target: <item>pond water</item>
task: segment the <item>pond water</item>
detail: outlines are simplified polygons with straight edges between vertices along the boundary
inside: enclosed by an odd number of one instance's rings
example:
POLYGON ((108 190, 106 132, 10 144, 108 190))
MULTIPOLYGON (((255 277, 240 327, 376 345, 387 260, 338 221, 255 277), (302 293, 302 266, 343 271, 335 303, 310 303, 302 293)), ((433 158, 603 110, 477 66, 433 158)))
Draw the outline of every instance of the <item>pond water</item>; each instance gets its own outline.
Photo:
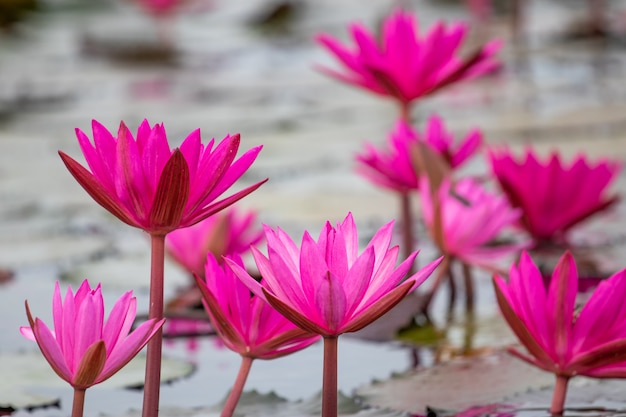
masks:
MULTIPOLYGON (((323 77, 313 69, 315 64, 333 65, 331 58, 311 40, 321 30, 346 39, 345 24, 358 19, 372 26, 397 2, 381 1, 365 4, 357 0, 293 2, 285 21, 259 24, 274 7, 268 0, 194 2, 172 23, 173 54, 160 50, 154 24, 129 2, 93 2, 88 5, 70 0, 47 3, 11 33, 0 34, 0 267, 13 272, 13 280, 0 287, 0 357, 35 350, 33 345, 20 337, 17 328, 26 323, 23 302, 27 298, 35 315, 49 321, 53 282, 60 278, 75 284, 85 277, 102 282, 109 301, 132 287, 138 296, 140 312, 147 310, 148 242, 142 234, 116 222, 92 201, 67 173, 56 153, 60 148, 73 156, 79 155, 73 128, 90 132, 90 121, 95 118, 113 130, 122 119, 133 129, 145 117, 152 123, 163 122, 172 141, 182 140, 191 130, 201 127, 204 139, 240 132, 245 149, 261 143, 265 149, 240 186, 268 177, 270 181, 240 205, 258 210, 263 223, 278 225, 298 238, 305 228, 317 232, 325 220, 339 220, 352 210, 364 239, 397 214, 397 202, 392 194, 375 189, 353 172, 353 156, 365 140, 381 144, 396 115, 392 104, 323 77)), ((415 115, 420 121, 436 110, 456 133, 480 126, 489 145, 507 144, 517 150, 530 142, 543 153, 555 147, 568 156, 583 151, 594 157, 626 158, 626 56, 619 38, 609 43, 563 41, 558 37, 580 10, 566 1, 532 2, 524 44, 508 43, 502 54, 504 70, 485 79, 455 87, 421 104, 415 115)), ((455 356, 464 350, 474 352, 510 343, 510 333, 490 321, 497 315, 487 273, 479 273, 478 332, 475 339, 468 338, 461 308, 457 313, 457 322, 449 327, 444 350, 408 348, 397 341, 381 343, 346 337, 340 340, 339 387, 348 396, 358 387, 420 365, 433 364, 435 354, 455 356)), ((190 353, 188 340, 178 339, 165 345, 165 354, 195 367, 192 374, 163 387, 162 406, 193 408, 217 404, 229 390, 239 364, 238 356, 218 347, 213 337, 202 337, 190 353)), ((255 363, 246 388, 292 400, 313 398, 320 389, 322 354, 320 343, 307 350, 276 361, 255 363)), ((601 270, 614 271, 623 267, 624 208, 620 207, 576 235, 577 240, 593 248, 601 246, 601 270)), ((86 414, 120 415, 141 407, 141 392, 104 386, 88 390, 86 414)), ((452 2, 420 1, 403 2, 417 12, 424 27, 438 18, 455 19, 466 17, 465 10, 452 2)), ((72 391, 61 384, 44 386, 26 383, 28 391, 60 400, 60 408, 37 410, 35 414, 68 415, 72 391)), ((171 296, 189 279, 174 265, 167 264, 167 296, 171 296)), ((445 324, 445 290, 435 301, 435 322, 445 324)), ((478 157, 465 169, 466 173, 485 175, 485 161, 478 157)), ((420 263, 436 256, 433 246, 422 237, 420 263)), ((490 27, 491 32, 511 40, 503 18, 490 27)), ((393 326, 401 327, 409 315, 402 313, 393 326)), ((622 173, 615 188, 622 191, 626 185, 622 173)))

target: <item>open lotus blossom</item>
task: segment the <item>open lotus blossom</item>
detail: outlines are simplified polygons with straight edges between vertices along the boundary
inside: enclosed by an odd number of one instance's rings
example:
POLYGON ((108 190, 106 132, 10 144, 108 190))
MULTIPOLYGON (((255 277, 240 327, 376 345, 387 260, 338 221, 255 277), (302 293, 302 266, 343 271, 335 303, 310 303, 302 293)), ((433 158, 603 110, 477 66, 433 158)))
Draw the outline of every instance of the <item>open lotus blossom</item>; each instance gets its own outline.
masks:
POLYGON ((469 265, 490 267, 500 257, 517 252, 526 246, 526 243, 516 243, 497 245, 493 244, 500 233, 508 226, 512 225, 521 216, 521 211, 511 207, 506 197, 493 194, 484 189, 484 187, 471 178, 465 178, 452 185, 449 179, 444 180, 436 192, 437 204, 435 204, 427 178, 421 181, 422 192, 421 194, 422 210, 424 221, 433 239, 443 253, 459 259, 469 265))
POLYGON ((325 336, 336 336, 343 333, 357 331, 382 315, 425 280, 439 264, 440 259, 431 263, 412 276, 403 281, 418 252, 414 252, 396 268, 399 247, 388 248, 391 241, 393 222, 388 223, 378 231, 359 256, 358 233, 352 214, 348 215, 335 229, 328 221, 316 241, 305 231, 300 250, 292 239, 280 228, 273 230, 266 226, 265 231, 269 257, 253 247, 252 252, 264 282, 260 283, 255 280, 240 266, 227 258, 227 263, 252 292, 265 299, 280 312, 303 329, 325 336))
POLYGON ((447 28, 444 22, 437 22, 421 39, 418 33, 418 25, 415 15, 398 9, 384 20, 380 40, 359 22, 349 26, 356 48, 350 48, 343 45, 336 39, 326 34, 317 35, 317 42, 327 48, 344 66, 343 71, 322 67, 321 71, 328 75, 341 81, 367 89, 377 94, 393 97, 405 107, 415 100, 433 93, 455 82, 476 77, 491 71, 500 65, 495 56, 502 44, 498 41, 490 42, 465 59, 458 52, 467 31, 466 25, 462 23, 454 24, 447 28))
POLYGON ((409 124, 402 120, 397 121, 394 129, 388 137, 387 150, 380 150, 371 144, 366 144, 364 153, 356 155, 357 164, 357 172, 375 184, 399 192, 404 193, 417 189, 419 185, 418 176, 415 169, 412 154, 417 143, 423 142, 442 156, 451 168, 456 168, 477 152, 482 142, 482 133, 477 128, 467 134, 459 144, 455 144, 454 137, 450 132, 446 131, 443 120, 438 116, 433 114, 428 119, 424 133, 413 130, 409 124))
POLYGON ((240 142, 240 135, 228 135, 214 148, 214 138, 205 146, 201 141, 199 129, 192 132, 178 148, 171 151, 163 124, 151 126, 146 119, 139 126, 136 140, 122 121, 116 138, 96 120, 92 122, 94 145, 80 129, 75 130, 90 171, 60 150, 60 156, 72 175, 93 199, 125 223, 142 229, 151 234, 166 234, 175 229, 190 226, 227 207, 258 188, 264 181, 257 183, 219 201, 214 202, 243 175, 253 162, 261 149, 260 145, 251 149, 235 160, 240 142))
POLYGON ((542 275, 528 254, 523 252, 518 266, 512 264, 508 283, 500 275, 494 278, 495 287, 498 303, 505 319, 527 351, 523 353, 515 349, 510 349, 513 354, 529 363, 556 375, 557 379, 551 412, 558 414, 562 413, 568 379, 577 375, 601 378, 626 378, 626 310, 624 302, 626 295, 626 269, 601 282, 580 311, 575 304, 578 285, 578 274, 573 256, 568 251, 563 255, 555 268, 548 289, 544 284, 542 275))
POLYGON ((220 262, 223 255, 230 254, 240 255, 249 251, 251 245, 255 245, 262 241, 264 236, 262 228, 256 223, 257 215, 254 211, 241 213, 232 207, 207 218, 191 227, 176 230, 168 234, 166 238, 166 249, 175 261, 191 273, 195 273, 204 276, 205 266, 207 253, 212 253, 220 262))
POLYGON ((530 147, 520 162, 507 149, 490 151, 489 156, 492 170, 511 203, 522 210, 521 225, 537 242, 565 240, 567 232, 574 226, 596 213, 609 207, 619 200, 616 196, 606 196, 606 190, 616 177, 621 167, 619 163, 605 160, 594 163, 587 161, 584 156, 578 156, 569 165, 562 163, 559 154, 554 152, 544 162, 539 159, 530 147))
POLYGON ((27 302, 26 310, 30 326, 21 328, 21 333, 26 337, 37 342, 44 356, 56 373, 76 389, 84 390, 109 378, 129 362, 161 327, 164 321, 148 320, 131 332, 136 312, 136 298, 132 296, 132 291, 123 294, 114 305, 106 321, 104 319, 104 305, 100 284, 93 290, 86 279, 74 294, 69 287, 63 301, 57 281, 53 297, 53 331, 39 318, 33 319, 27 302))

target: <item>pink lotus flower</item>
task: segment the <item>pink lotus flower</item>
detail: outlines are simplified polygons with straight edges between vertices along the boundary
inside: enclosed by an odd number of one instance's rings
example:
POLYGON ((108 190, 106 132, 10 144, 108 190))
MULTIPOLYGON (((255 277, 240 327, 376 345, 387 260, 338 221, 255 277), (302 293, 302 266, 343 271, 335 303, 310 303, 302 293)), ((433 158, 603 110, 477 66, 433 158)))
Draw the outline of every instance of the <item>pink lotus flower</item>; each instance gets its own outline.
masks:
POLYGON ((417 189, 419 185, 418 176, 415 169, 412 154, 416 145, 422 141, 442 156, 452 169, 458 167, 477 151, 482 141, 482 133, 476 129, 467 134, 460 144, 455 145, 453 135, 446 131, 442 119, 436 115, 431 115, 428 120, 424 133, 415 132, 403 119, 397 122, 394 130, 388 137, 388 151, 380 150, 370 144, 366 144, 366 151, 362 154, 357 154, 356 159, 358 163, 357 171, 374 184, 403 193, 417 189))
POLYGON ((423 219, 433 239, 443 253, 457 258, 470 265, 490 267, 494 261, 503 256, 517 252, 527 245, 523 243, 493 245, 494 241, 502 230, 516 221, 521 214, 520 210, 511 208, 506 198, 489 193, 480 184, 469 178, 465 178, 452 186, 449 180, 444 180, 434 197, 439 201, 435 204, 427 179, 423 179, 421 183, 422 190, 421 197, 423 219), (438 206, 440 212, 436 212, 438 206))
POLYGON ((593 214, 605 209, 619 200, 616 196, 606 197, 605 190, 616 177, 620 169, 620 164, 605 159, 594 164, 587 161, 584 156, 579 156, 568 166, 562 163, 559 154, 555 152, 544 162, 540 161, 532 149, 528 149, 523 160, 518 162, 508 150, 498 151, 492 150, 489 154, 492 170, 511 203, 522 210, 521 226, 530 233, 537 242, 563 240, 570 229, 593 214))
POLYGON ((229 254, 240 255, 248 251, 251 245, 257 245, 263 238, 263 231, 260 227, 256 228, 256 213, 252 211, 240 214, 233 207, 207 218, 191 227, 176 230, 168 234, 166 238, 166 248, 173 259, 191 273, 196 273, 204 277, 205 266, 207 253, 211 253, 220 261, 222 256, 229 254))
MULTIPOLYGON (((261 359, 271 359, 280 357, 304 348, 317 341, 319 337, 303 330, 293 324, 261 298, 251 294, 249 289, 237 278, 230 268, 219 265, 214 256, 209 253, 206 259, 206 279, 204 280, 196 275, 196 281, 203 295, 203 304, 221 338, 229 349, 243 356, 261 359)), ((231 259, 239 268, 243 269, 243 261, 235 255, 231 259)))
POLYGON ((109 378, 129 362, 144 346, 148 341, 163 325, 164 320, 148 320, 130 333, 136 314, 136 299, 130 291, 121 296, 113 307, 105 323, 104 316, 104 304, 100 284, 93 291, 86 279, 74 295, 69 287, 63 302, 57 281, 53 298, 53 313, 54 329, 50 330, 39 318, 33 319, 27 301, 26 310, 30 327, 21 327, 21 332, 24 336, 37 342, 44 356, 59 377, 71 384, 75 389, 84 390, 109 378))
POLYGON ((221 200, 213 202, 218 198, 242 176, 256 158, 261 147, 252 148, 235 161, 240 141, 239 135, 227 136, 213 150, 213 138, 206 146, 202 144, 199 130, 192 132, 177 149, 171 151, 163 125, 150 126, 145 119, 139 127, 136 140, 122 121, 117 138, 96 121, 92 123, 95 146, 82 131, 77 129, 77 138, 91 172, 60 150, 60 156, 70 172, 95 201, 125 223, 140 228, 153 235, 164 235, 175 229, 190 226, 229 206, 258 188, 264 181, 257 183, 221 200))
POLYGON ((600 378, 626 377, 626 310, 623 305, 626 294, 626 270, 622 270, 600 284, 582 309, 577 313, 576 298, 578 279, 576 265, 571 254, 567 251, 560 259, 553 273, 549 287, 546 291, 541 273, 528 254, 524 252, 518 266, 512 265, 508 284, 503 277, 495 276, 494 281, 498 303, 506 321, 527 350, 527 354, 511 348, 513 354, 529 363, 556 375, 557 383, 551 411, 556 414, 562 412, 568 378, 578 375, 600 378))
POLYGON ((265 232, 268 246, 269 258, 255 248, 251 250, 264 281, 260 283, 250 277, 244 269, 233 261, 226 258, 228 264, 239 278, 258 296, 266 300, 280 312, 303 329, 325 336, 334 336, 359 330, 382 315, 425 280, 439 264, 440 259, 429 264, 414 275, 403 281, 418 252, 413 252, 409 258, 395 268, 399 250, 397 246, 389 248, 392 235, 393 222, 386 224, 374 236, 361 255, 358 254, 358 233, 352 215, 348 214, 345 220, 334 228, 328 221, 322 230, 317 242, 305 231, 300 250, 288 235, 279 228, 275 231, 266 226, 265 232))
POLYGON ((414 15, 401 10, 397 10, 383 22, 382 35, 379 39, 360 24, 355 23, 350 26, 350 31, 356 45, 354 49, 347 48, 334 38, 326 34, 318 35, 317 42, 326 47, 346 68, 342 71, 322 67, 321 71, 328 75, 341 81, 367 89, 377 94, 395 98, 404 106, 408 106, 412 101, 433 93, 455 82, 480 76, 499 66, 495 56, 501 45, 499 41, 491 41, 468 58, 464 59, 458 56, 458 50, 467 30, 466 25, 459 23, 447 28, 443 22, 437 22, 422 39, 418 34, 418 24, 414 15))

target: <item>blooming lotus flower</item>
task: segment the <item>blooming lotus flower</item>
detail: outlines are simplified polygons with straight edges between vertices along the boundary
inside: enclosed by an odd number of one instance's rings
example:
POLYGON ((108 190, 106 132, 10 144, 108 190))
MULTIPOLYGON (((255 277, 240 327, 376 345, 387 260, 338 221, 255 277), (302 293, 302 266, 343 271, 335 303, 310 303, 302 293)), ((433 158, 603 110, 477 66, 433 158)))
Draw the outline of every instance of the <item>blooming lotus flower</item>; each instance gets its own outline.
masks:
POLYGON ((414 131, 409 124, 402 120, 397 121, 394 131, 388 136, 388 150, 379 150, 371 144, 367 144, 364 154, 357 154, 356 159, 358 163, 357 171, 373 183, 382 187, 405 193, 418 188, 419 182, 413 160, 413 152, 418 143, 423 142, 442 156, 452 169, 458 167, 476 152, 481 144, 482 138, 481 132, 476 129, 467 134, 460 144, 455 145, 453 135, 446 131, 442 119, 436 115, 431 115, 428 120, 425 131, 421 133, 414 131))
POLYGON ((522 249, 526 245, 522 243, 503 245, 492 245, 493 242, 504 228, 514 223, 521 215, 520 210, 512 208, 505 197, 501 197, 488 192, 479 184, 472 179, 466 178, 461 180, 453 186, 448 179, 444 180, 439 189, 435 191, 435 198, 430 191, 428 180, 424 178, 421 183, 422 190, 421 197, 423 218, 426 225, 435 242, 443 253, 457 258, 469 265, 484 266, 490 266, 494 260, 522 249), (433 198, 437 199, 436 205, 433 198))
POLYGON ((74 295, 69 287, 63 302, 57 281, 53 298, 53 315, 54 329, 50 330, 46 324, 38 318, 33 319, 27 301, 26 310, 30 327, 21 327, 21 332, 24 336, 37 342, 44 356, 56 373, 76 389, 84 390, 109 378, 129 362, 144 346, 148 341, 163 325, 164 320, 148 320, 130 333, 136 315, 136 299, 130 291, 121 296, 113 307, 106 322, 104 318, 104 305, 100 284, 93 290, 85 279, 74 295))
POLYGON ((499 41, 490 42, 466 59, 459 57, 458 51, 467 31, 466 25, 461 23, 452 25, 448 28, 443 22, 436 23, 422 39, 418 34, 418 24, 413 14, 401 10, 397 10, 384 20, 380 40, 359 23, 352 24, 349 28, 357 48, 348 48, 331 36, 324 34, 318 35, 316 41, 331 51, 345 68, 341 71, 322 67, 321 71, 328 75, 341 81, 367 89, 380 95, 393 97, 404 106, 408 106, 412 101, 433 93, 455 82, 473 78, 495 69, 499 64, 495 57, 501 45, 499 41))
POLYGON ((521 226, 530 233, 537 242, 546 241, 557 241, 565 238, 569 229, 594 214, 609 207, 619 200, 616 196, 607 197, 604 192, 616 177, 620 169, 620 164, 606 160, 595 163, 588 162, 584 156, 577 157, 569 166, 562 163, 559 154, 555 152, 544 162, 540 161, 532 149, 528 149, 522 161, 518 162, 508 150, 497 151, 492 149, 489 154, 492 170, 511 203, 522 210, 521 226))
POLYGON ((415 259, 417 252, 413 252, 409 258, 395 268, 399 247, 389 247, 392 235, 393 222, 388 223, 378 231, 360 255, 358 251, 358 233, 352 215, 348 215, 335 229, 328 221, 316 241, 305 231, 300 250, 288 235, 281 229, 273 230, 266 226, 265 231, 269 254, 268 258, 253 246, 252 252, 264 282, 260 283, 250 277, 240 265, 226 258, 227 263, 252 292, 266 300, 280 312, 303 329, 325 336, 334 336, 359 330, 382 315, 425 280, 439 264, 440 259, 431 263, 412 276, 402 281, 415 259))
POLYGON ((240 214, 233 207, 207 218, 191 227, 176 230, 168 234, 166 238, 166 248, 171 256, 182 266, 191 273, 196 273, 204 277, 205 266, 207 253, 211 253, 218 259, 227 254, 239 255, 248 251, 251 245, 257 245, 263 238, 263 229, 255 227, 256 219, 256 213, 252 211, 240 214))
MULTIPOLYGON (((210 252, 207 257, 206 266, 205 281, 196 275, 196 281, 203 295, 203 303, 217 331, 227 347, 243 356, 262 359, 271 359, 280 357, 296 351, 308 346, 320 338, 301 329, 288 320, 260 297, 251 294, 249 289, 235 275, 230 268, 221 266, 210 252)), ((231 258, 236 265, 243 269, 243 261, 235 255, 231 258)))
POLYGON ((600 378, 626 377, 626 310, 624 302, 626 295, 626 270, 622 270, 606 280, 602 281, 582 309, 577 313, 576 300, 578 277, 575 261, 568 251, 562 256, 553 272, 549 288, 545 287, 541 273, 528 254, 523 252, 518 266, 512 264, 508 283, 500 276, 494 277, 497 300, 504 317, 528 353, 523 353, 515 349, 510 349, 513 354, 529 363, 556 375, 557 383, 551 411, 556 414, 562 412, 568 378, 578 375, 600 378))
POLYGON ((162 235, 179 228, 191 226, 225 208, 257 189, 264 181, 257 183, 221 200, 213 202, 218 198, 242 176, 258 155, 261 146, 250 149, 235 161, 240 141, 239 135, 227 136, 213 149, 213 138, 206 146, 202 144, 199 130, 192 132, 177 149, 171 151, 163 125, 150 126, 146 119, 140 124, 135 140, 125 124, 121 124, 116 138, 103 126, 94 120, 92 124, 94 145, 80 129, 76 130, 79 143, 90 170, 86 168, 60 150, 60 156, 70 172, 95 201, 125 223, 140 228, 153 235, 162 235))

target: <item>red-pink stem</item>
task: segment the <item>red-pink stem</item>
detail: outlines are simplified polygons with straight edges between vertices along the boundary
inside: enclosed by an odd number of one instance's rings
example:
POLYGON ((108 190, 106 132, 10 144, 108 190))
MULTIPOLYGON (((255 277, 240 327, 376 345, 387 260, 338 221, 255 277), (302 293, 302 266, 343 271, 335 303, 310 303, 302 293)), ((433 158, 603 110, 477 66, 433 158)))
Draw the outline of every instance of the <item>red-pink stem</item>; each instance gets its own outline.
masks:
POLYGON ((84 406, 86 389, 81 389, 75 388, 74 393, 72 411, 72 417, 83 417, 84 411, 84 406))
POLYGON ((551 415, 562 415, 564 410, 564 406, 566 397, 567 387, 569 381, 569 377, 560 375, 557 375, 556 380, 550 411, 551 415))
POLYGON ((322 417, 337 417, 338 412, 337 408, 338 404, 337 372, 338 336, 328 336, 324 338, 324 355, 323 376, 322 399, 322 417))
MULTIPOLYGON (((402 235, 403 255, 403 259, 407 259, 413 251, 413 249, 416 243, 416 239, 413 232, 413 217, 410 193, 406 192, 400 193, 401 203, 402 235)), ((417 261, 415 261, 408 273, 409 276, 413 274, 417 267, 417 261)))
POLYGON ((234 384, 229 394, 221 414, 221 417, 230 417, 233 415, 242 393, 253 362, 253 358, 245 356, 242 356, 242 360, 239 371, 234 384))
MULTIPOLYGON (((160 386, 160 382, 162 351, 162 328, 160 328, 147 344, 147 350, 145 380, 142 417, 157 417, 159 409, 160 386)), ((165 235, 151 235, 151 265, 149 319, 161 320, 164 315, 164 273, 165 235)))

